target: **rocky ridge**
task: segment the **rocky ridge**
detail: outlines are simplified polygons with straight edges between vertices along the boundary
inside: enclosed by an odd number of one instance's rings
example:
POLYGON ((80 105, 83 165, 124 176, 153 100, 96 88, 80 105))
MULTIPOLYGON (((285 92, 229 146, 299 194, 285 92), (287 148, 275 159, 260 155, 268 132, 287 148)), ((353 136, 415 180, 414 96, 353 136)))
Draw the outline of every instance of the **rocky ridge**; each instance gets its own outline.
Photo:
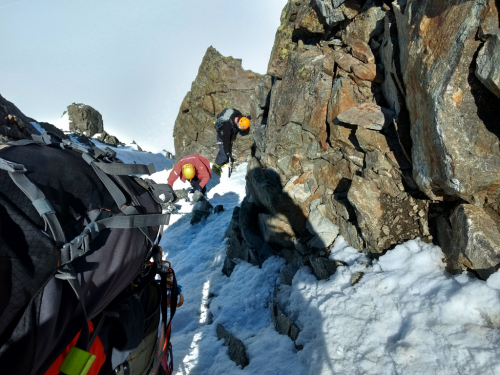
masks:
MULTIPOLYGON (((187 93, 181 105, 174 127, 175 158, 178 160, 187 155, 196 153, 204 155, 209 161, 214 161, 218 151, 214 123, 217 115, 225 108, 235 108, 252 118, 251 124, 261 124, 266 122, 266 110, 268 106, 268 96, 271 85, 271 77, 261 75, 243 69, 241 60, 222 56, 214 47, 209 47, 201 63, 198 74, 191 87, 191 91, 187 93)), ((251 149, 254 142, 251 136, 247 132, 239 135, 233 146, 233 157, 239 162, 248 160, 251 154, 251 149)))
MULTIPOLYGON (((197 152, 209 157, 215 156, 213 120, 223 107, 230 106, 256 115, 251 125, 252 147, 248 138, 241 137, 237 152, 241 161, 249 158, 245 199, 235 211, 227 232, 228 246, 223 272, 229 276, 236 263, 242 259, 258 266, 271 254, 280 254, 289 264, 282 271, 282 290, 300 266, 309 265, 318 278, 329 278, 339 263, 328 258, 329 248, 340 234, 354 247, 367 254, 366 263, 400 243, 417 237, 440 245, 444 252, 447 269, 453 273, 468 270, 485 279, 500 267, 500 200, 499 185, 500 147, 500 77, 497 63, 499 56, 499 16, 496 1, 434 1, 324 0, 288 1, 282 13, 266 76, 255 75, 237 68, 233 58, 223 58, 210 48, 190 92, 183 103, 176 124, 176 156, 197 152), (243 77, 242 90, 236 90, 235 76, 243 77)), ((281 315, 280 302, 287 299, 278 289, 272 310, 277 329, 293 338, 297 334, 292 321, 281 315)))
MULTIPOLYGON (((90 138, 96 135, 98 140, 113 147, 124 144, 118 140, 118 138, 109 134, 104 130, 104 126, 101 114, 97 110, 90 106, 80 103, 72 103, 63 114, 68 113, 69 123, 69 127, 71 134, 75 135, 79 141, 90 146, 91 142, 90 138)), ((0 111, 3 111, 4 115, 0 114, 0 141, 7 142, 7 141, 23 139, 31 139, 31 134, 39 134, 39 132, 31 123, 36 122, 43 129, 63 139, 68 139, 68 135, 63 131, 52 124, 45 122, 40 122, 26 116, 12 103, 0 96, 0 111)))

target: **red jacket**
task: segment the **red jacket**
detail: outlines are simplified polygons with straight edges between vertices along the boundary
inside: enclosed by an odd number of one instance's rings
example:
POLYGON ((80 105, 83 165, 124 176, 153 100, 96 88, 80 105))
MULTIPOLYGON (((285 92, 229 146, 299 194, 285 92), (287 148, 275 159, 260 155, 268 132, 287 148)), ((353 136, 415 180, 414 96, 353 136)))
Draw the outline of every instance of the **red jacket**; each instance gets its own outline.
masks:
POLYGON ((199 184, 201 188, 205 187, 211 176, 211 172, 210 165, 209 161, 204 157, 197 154, 192 154, 194 155, 189 155, 183 158, 175 165, 168 178, 167 183, 171 186, 173 186, 173 183, 180 177, 183 182, 187 181, 184 176, 181 172, 182 168, 185 164, 191 164, 195 167, 196 171, 195 178, 202 180, 199 184))

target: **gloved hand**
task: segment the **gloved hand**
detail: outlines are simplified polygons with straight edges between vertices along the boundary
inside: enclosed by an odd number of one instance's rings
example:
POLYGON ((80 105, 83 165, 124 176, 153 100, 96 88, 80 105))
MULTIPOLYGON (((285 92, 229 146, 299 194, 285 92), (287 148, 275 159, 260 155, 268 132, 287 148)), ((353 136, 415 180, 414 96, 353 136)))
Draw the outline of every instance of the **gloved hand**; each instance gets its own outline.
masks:
POLYGON ((204 199, 204 196, 201 191, 197 190, 196 190, 193 195, 192 199, 192 203, 193 205, 197 202, 202 199, 204 199))
POLYGON ((201 193, 202 189, 199 185, 194 185, 193 187, 192 185, 193 191, 200 191, 201 193))
POLYGON ((232 158, 232 152, 230 151, 226 151, 226 155, 228 158, 228 160, 231 160, 232 158))

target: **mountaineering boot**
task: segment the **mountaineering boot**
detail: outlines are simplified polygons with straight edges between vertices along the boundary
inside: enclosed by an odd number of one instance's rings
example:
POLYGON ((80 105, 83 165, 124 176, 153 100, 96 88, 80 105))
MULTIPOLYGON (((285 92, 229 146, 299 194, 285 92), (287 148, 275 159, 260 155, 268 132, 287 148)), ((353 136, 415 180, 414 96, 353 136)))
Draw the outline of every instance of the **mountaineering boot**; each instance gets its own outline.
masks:
POLYGON ((222 167, 215 163, 213 163, 212 167, 212 171, 220 176, 222 172, 222 167))

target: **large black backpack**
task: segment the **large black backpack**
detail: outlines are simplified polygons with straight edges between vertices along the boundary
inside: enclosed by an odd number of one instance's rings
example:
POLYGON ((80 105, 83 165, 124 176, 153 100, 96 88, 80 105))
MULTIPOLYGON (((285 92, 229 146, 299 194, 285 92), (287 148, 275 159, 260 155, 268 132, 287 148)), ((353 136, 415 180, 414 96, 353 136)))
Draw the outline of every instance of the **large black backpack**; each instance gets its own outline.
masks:
MULTIPOLYGON (((0 374, 44 374, 75 336, 81 331, 76 347, 86 350, 95 336, 90 337, 87 322, 92 320, 100 327, 113 331, 111 322, 119 316, 115 311, 128 303, 142 303, 145 314, 161 314, 161 330, 149 366, 151 373, 157 373, 162 359, 171 348, 169 340, 170 322, 175 310, 175 302, 168 307, 167 292, 173 301, 177 301, 177 289, 172 269, 162 262, 161 249, 158 245, 163 226, 168 224, 169 216, 161 213, 161 203, 172 197, 169 185, 156 185, 128 175, 151 174, 155 166, 115 163, 115 153, 110 149, 86 148, 66 140, 44 137, 34 136, 33 142, 26 140, 0 144, 0 374)), ((142 328, 145 333, 147 324, 143 319, 142 328)))

